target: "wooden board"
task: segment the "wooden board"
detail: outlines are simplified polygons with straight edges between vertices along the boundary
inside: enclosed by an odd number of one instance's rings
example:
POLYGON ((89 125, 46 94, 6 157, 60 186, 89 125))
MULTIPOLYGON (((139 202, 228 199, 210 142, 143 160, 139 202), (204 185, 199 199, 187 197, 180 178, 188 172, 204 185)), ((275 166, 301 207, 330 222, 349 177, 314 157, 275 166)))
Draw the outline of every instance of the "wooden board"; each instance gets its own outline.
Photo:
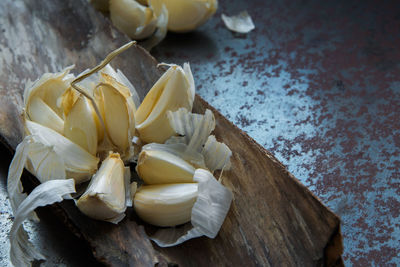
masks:
MULTIPOLYGON (((80 213, 70 201, 53 208, 72 232, 89 243, 96 258, 109 266, 146 266, 176 264, 182 266, 332 266, 341 264, 342 246, 340 232, 340 220, 300 183, 269 153, 200 98, 196 96, 194 111, 202 114, 207 108, 214 112, 217 124, 215 132, 217 139, 226 143, 233 150, 232 169, 224 174, 223 183, 234 192, 234 201, 218 236, 214 239, 198 238, 172 248, 160 248, 148 240, 145 232, 153 229, 139 220, 132 209, 127 210, 127 218, 117 225, 91 220, 80 213)), ((92 9, 85 0, 59 0, 35 2, 6 0, 0 2, 0 139, 12 151, 22 139, 22 124, 20 117, 24 85, 28 79, 34 80, 45 72, 59 71, 66 66, 75 64, 77 73, 98 63, 107 53, 128 41, 126 37, 114 29, 102 14, 92 9)), ((114 66, 120 68, 136 87, 142 97, 163 72, 156 67, 157 61, 140 47, 134 47, 113 61, 114 66)))

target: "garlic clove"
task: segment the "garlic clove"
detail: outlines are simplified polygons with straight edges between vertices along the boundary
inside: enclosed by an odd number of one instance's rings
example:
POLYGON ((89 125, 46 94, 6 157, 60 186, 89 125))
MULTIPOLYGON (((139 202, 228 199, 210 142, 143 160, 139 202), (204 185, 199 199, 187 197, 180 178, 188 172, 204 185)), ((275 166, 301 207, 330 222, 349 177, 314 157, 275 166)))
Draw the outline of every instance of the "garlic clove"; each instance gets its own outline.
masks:
POLYGON ((191 110, 193 105, 194 91, 194 86, 190 82, 185 71, 180 67, 176 65, 172 65, 162 76, 151 89, 142 102, 135 114, 136 122, 136 130, 138 131, 140 139, 145 142, 148 143, 154 142, 161 143, 165 142, 168 138, 175 134, 175 132, 170 125, 166 114, 168 110, 174 111, 182 107, 191 110))
POLYGON ((179 183, 188 183, 193 182, 193 176, 196 169, 190 164, 176 155, 160 150, 143 150, 139 155, 139 157, 137 165, 136 170, 140 178, 147 184, 156 184, 179 183))
POLYGON ((35 97, 32 97, 29 103, 29 119, 49 128, 53 129, 61 134, 63 134, 64 126, 64 121, 58 116, 56 112, 47 105, 42 99, 37 96, 33 96, 35 97))
POLYGON ((151 224, 158 226, 173 226, 189 222, 191 218, 192 209, 197 197, 198 185, 195 183, 178 183, 176 184, 150 185, 141 186, 137 191, 134 198, 134 207, 136 212, 141 219, 151 224))
POLYGON ((64 129, 64 135, 73 142, 77 144, 93 155, 96 155, 97 150, 98 138, 98 127, 96 121, 97 116, 93 108, 87 98, 81 95, 78 99, 74 104, 70 111, 65 120, 64 129))
POLYGON ((140 40, 148 37, 153 34, 156 28, 157 19, 152 9, 141 4, 133 0, 110 0, 110 16, 113 23, 119 30, 126 34, 133 39, 140 40))
POLYGON ((191 31, 195 29, 201 25, 207 20, 216 12, 218 5, 217 0, 175 0, 171 1, 165 0, 152 0, 151 5, 158 17, 159 13, 160 14, 163 3, 165 5, 168 11, 169 17, 168 26, 168 30, 176 32, 186 32, 191 31))
POLYGON ((123 218, 126 208, 125 171, 123 162, 118 153, 112 153, 103 161, 101 166, 97 173, 93 177, 86 191, 79 199, 76 203, 81 212, 94 219, 107 221, 117 223, 123 218))
POLYGON ((63 117, 63 111, 61 106, 59 106, 58 101, 59 97, 69 88, 70 84, 74 77, 74 76, 68 72, 74 67, 72 66, 66 68, 62 71, 58 73, 45 73, 42 77, 32 84, 26 87, 24 93, 24 105, 26 110, 26 114, 29 119, 31 115, 31 101, 34 97, 38 97, 44 102, 61 118, 63 117))
MULTIPOLYGON (((131 147, 132 131, 134 131, 134 112, 127 102, 127 100, 119 90, 109 84, 101 83, 96 89, 96 97, 100 111, 102 115, 106 130, 109 140, 115 148, 122 156, 124 158, 129 155, 129 152, 131 147)), ((114 149, 106 144, 106 147, 102 147, 103 151, 107 152, 114 149)))

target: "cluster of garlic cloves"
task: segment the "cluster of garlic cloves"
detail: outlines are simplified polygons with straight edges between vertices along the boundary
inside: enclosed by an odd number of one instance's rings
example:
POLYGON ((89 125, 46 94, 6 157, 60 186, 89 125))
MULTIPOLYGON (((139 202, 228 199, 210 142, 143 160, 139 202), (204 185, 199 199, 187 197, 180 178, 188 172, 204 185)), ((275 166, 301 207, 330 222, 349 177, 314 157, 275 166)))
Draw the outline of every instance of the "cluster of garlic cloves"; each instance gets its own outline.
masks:
POLYGON ((212 173, 216 170, 229 170, 232 151, 211 134, 216 125, 214 116, 209 109, 203 114, 191 113, 195 96, 195 84, 189 64, 185 63, 183 67, 171 64, 168 69, 153 86, 140 104, 135 89, 121 71, 115 71, 108 63, 112 58, 132 45, 133 41, 109 54, 98 66, 83 72, 76 77, 70 73, 73 67, 69 67, 58 73, 47 73, 35 82, 27 86, 24 93, 24 116, 25 137, 17 147, 9 170, 7 186, 13 211, 18 222, 9 236, 13 240, 10 253, 13 264, 28 263, 35 258, 42 259, 42 255, 33 250, 22 227, 22 221, 31 216, 34 208, 71 198, 69 194, 74 192, 75 185, 89 181, 87 188, 75 202, 80 211, 91 218, 117 224, 124 218, 127 207, 133 206, 141 220, 156 226, 171 227, 184 224, 185 231, 180 234, 179 242, 173 239, 177 236, 174 228, 164 229, 151 238, 160 246, 172 246, 192 238, 204 235, 213 238, 218 232, 229 209, 232 199, 232 192, 215 179, 212 173), (42 184, 33 190, 29 197, 23 192, 20 178, 24 167, 34 174, 42 184), (131 169, 125 166, 136 161, 136 170, 143 183, 138 189, 136 183, 131 181, 131 169), (54 190, 53 194, 45 190, 54 190))

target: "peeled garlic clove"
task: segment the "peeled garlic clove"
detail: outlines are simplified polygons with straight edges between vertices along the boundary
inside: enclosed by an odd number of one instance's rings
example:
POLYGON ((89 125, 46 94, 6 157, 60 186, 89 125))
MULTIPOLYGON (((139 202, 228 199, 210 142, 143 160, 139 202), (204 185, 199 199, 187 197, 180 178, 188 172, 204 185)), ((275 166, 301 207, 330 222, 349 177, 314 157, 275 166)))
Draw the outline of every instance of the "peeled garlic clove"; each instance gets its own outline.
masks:
POLYGON ((81 212, 94 219, 107 221, 117 223, 124 217, 124 213, 126 209, 126 191, 125 187, 126 185, 124 164, 118 153, 112 153, 104 160, 99 170, 93 177, 86 191, 79 199, 76 203, 81 212))
POLYGON ((233 195, 231 191, 216 180, 210 172, 202 169, 197 169, 194 175, 194 180, 198 182, 197 195, 197 199, 192 208, 190 224, 186 224, 181 227, 167 228, 159 229, 154 235, 149 237, 161 247, 168 247, 180 244, 190 239, 202 236, 206 236, 210 238, 215 238, 219 231, 228 213, 233 197, 233 195))
POLYGON ((144 6, 133 0, 110 0, 110 16, 113 23, 119 30, 126 34, 133 39, 140 40, 148 37, 153 34, 156 28, 157 19, 151 8, 144 6))
POLYGON ((151 0, 151 5, 158 17, 160 13, 161 8, 164 3, 168 11, 169 17, 168 26, 168 30, 176 32, 185 32, 190 31, 195 29, 201 25, 207 20, 216 12, 218 5, 217 0, 176 0, 172 1, 164 0, 151 0))
POLYGON ((174 154, 159 150, 143 150, 139 155, 139 157, 137 165, 136 170, 140 178, 147 184, 156 184, 179 183, 188 183, 193 182, 193 177, 195 170, 193 166, 174 154))
POLYGON ((95 155, 97 150, 98 138, 98 131, 96 121, 97 116, 93 108, 89 102, 87 98, 81 95, 78 99, 74 104, 71 110, 67 116, 65 120, 64 131, 64 135, 73 142, 77 144, 93 155, 95 155))
POLYGON ((170 137, 175 134, 175 132, 170 125, 166 114, 168 110, 174 111, 182 107, 191 110, 192 108, 194 97, 194 85, 191 81, 190 76, 191 76, 190 67, 187 71, 176 65, 172 65, 161 77, 151 89, 142 102, 135 114, 136 122, 136 130, 138 131, 140 139, 147 143, 155 142, 162 143, 170 137))
POLYGON ((31 119, 31 101, 34 97, 38 97, 51 109, 61 118, 63 117, 63 112, 62 108, 59 104, 59 99, 65 91, 69 88, 70 84, 74 77, 74 76, 68 72, 74 67, 72 66, 65 68, 61 73, 48 73, 44 74, 41 78, 32 84, 27 87, 24 92, 24 102, 26 114, 29 119, 31 119))
POLYGON ((179 183, 177 184, 149 185, 141 186, 137 191, 134 198, 134 207, 136 212, 140 218, 149 223, 158 226, 173 226, 189 222, 191 218, 192 208, 196 201, 198 184, 194 183, 179 183))
POLYGON ((29 119, 36 122, 41 124, 42 125, 50 128, 60 133, 61 134, 63 134, 64 126, 64 121, 45 103, 42 99, 37 96, 31 98, 29 105, 29 119))

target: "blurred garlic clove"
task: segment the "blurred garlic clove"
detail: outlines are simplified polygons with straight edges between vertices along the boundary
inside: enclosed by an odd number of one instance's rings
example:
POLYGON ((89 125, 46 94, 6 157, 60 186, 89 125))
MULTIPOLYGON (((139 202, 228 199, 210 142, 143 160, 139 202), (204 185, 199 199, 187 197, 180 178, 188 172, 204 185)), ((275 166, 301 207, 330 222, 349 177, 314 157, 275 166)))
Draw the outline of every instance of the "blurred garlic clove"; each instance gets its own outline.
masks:
POLYGON ((153 34, 156 29, 157 19, 152 9, 146 6, 142 5, 134 0, 110 0, 110 16, 113 23, 119 30, 126 34, 131 38, 137 40, 145 39, 146 38, 153 34))
POLYGON ((94 219, 112 222, 113 223, 117 223, 124 218, 124 213, 126 209, 126 181, 125 174, 126 174, 123 162, 118 153, 112 153, 103 161, 101 166, 97 173, 93 177, 86 191, 79 199, 76 203, 81 212, 94 219))
POLYGON ((192 209, 197 197, 198 191, 198 183, 175 183, 177 184, 147 185, 141 186, 137 191, 134 198, 134 207, 136 212, 141 219, 155 226, 174 226, 188 222, 191 220, 192 209))
POLYGON ((161 12, 162 5, 164 4, 167 10, 169 15, 168 26, 168 30, 175 32, 186 32, 191 31, 202 25, 204 23, 216 12, 218 5, 218 0, 175 0, 171 1, 165 0, 151 0, 151 5, 158 17, 161 12))
POLYGON ((73 142, 77 144, 93 155, 96 155, 98 142, 98 128, 101 126, 96 124, 96 118, 97 116, 94 109, 87 98, 81 95, 74 104, 69 113, 65 118, 64 131, 64 135, 73 142))
POLYGON ((194 97, 194 84, 189 65, 185 64, 183 69, 176 65, 172 65, 161 77, 151 89, 135 113, 136 123, 136 130, 138 131, 140 139, 145 142, 148 143, 154 142, 161 143, 165 142, 168 138, 175 134, 175 132, 169 123, 167 116, 167 111, 174 111, 182 107, 191 110, 193 105, 194 97))
POLYGON ((167 151, 146 149, 141 151, 138 161, 137 165, 136 170, 140 178, 147 184, 156 184, 179 183, 188 183, 193 182, 193 177, 195 170, 193 166, 184 160, 177 156, 171 153, 165 152, 167 151))

